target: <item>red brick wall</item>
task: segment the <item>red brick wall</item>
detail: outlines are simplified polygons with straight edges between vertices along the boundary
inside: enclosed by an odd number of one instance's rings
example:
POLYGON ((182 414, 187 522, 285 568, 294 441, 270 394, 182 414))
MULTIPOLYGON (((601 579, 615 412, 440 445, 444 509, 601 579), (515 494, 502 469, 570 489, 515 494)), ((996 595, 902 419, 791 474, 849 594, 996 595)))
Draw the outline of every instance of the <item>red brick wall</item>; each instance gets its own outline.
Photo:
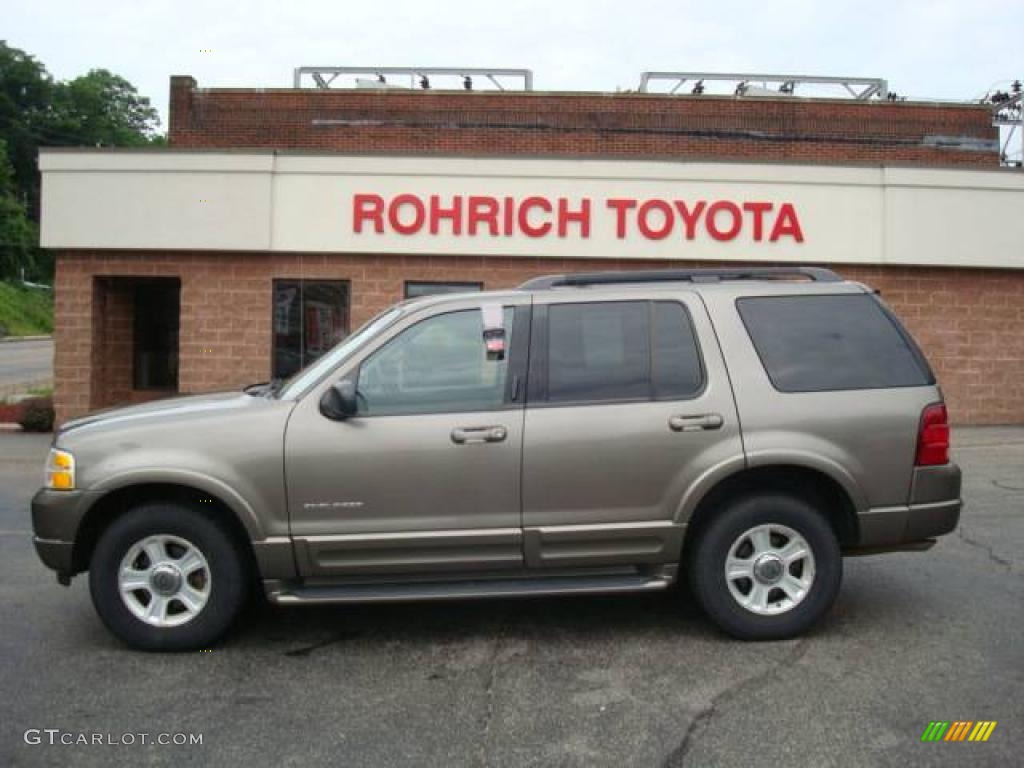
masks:
MULTIPOLYGON (((481 281, 487 289, 510 288, 535 275, 572 270, 670 267, 672 262, 464 257, 200 253, 94 252, 61 252, 57 260, 55 394, 59 422, 121 399, 136 399, 140 395, 123 391, 130 378, 130 356, 125 357, 122 301, 118 297, 99 299, 94 278, 106 276, 178 276, 181 280, 180 389, 186 393, 232 388, 269 378, 272 337, 272 280, 276 278, 326 278, 350 280, 351 309, 350 326, 354 329, 380 310, 402 298, 404 280, 481 281)), ((1024 271, 838 266, 840 273, 878 288, 924 348, 943 386, 954 422, 992 425, 1024 421, 1024 308, 1018 299, 1024 294, 1024 271)))
POLYGON ((332 90, 197 89, 192 77, 171 78, 169 143, 178 148, 236 148, 309 149, 355 153, 633 157, 943 166, 998 166, 996 146, 986 151, 926 145, 925 137, 954 137, 995 142, 997 134, 986 106, 843 100, 771 99, 637 94, 332 90))
POLYGON ((130 286, 125 281, 114 278, 99 278, 93 282, 94 320, 96 332, 96 355, 94 359, 91 381, 92 391, 101 395, 94 405, 105 406, 130 400, 132 394, 133 332, 134 298, 130 286))

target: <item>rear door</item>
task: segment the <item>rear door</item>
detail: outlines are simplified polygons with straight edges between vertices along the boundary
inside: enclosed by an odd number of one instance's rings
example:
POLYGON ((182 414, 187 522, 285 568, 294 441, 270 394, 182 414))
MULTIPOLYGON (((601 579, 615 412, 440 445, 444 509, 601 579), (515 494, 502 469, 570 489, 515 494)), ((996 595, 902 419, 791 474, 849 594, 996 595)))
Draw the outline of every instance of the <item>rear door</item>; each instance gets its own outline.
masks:
POLYGON ((658 298, 623 298, 591 291, 535 295, 523 461, 523 515, 525 560, 528 566, 577 566, 677 562, 684 528, 677 520, 684 493, 707 470, 728 461, 743 462, 738 419, 725 367, 704 304, 692 292, 661 293, 658 298))

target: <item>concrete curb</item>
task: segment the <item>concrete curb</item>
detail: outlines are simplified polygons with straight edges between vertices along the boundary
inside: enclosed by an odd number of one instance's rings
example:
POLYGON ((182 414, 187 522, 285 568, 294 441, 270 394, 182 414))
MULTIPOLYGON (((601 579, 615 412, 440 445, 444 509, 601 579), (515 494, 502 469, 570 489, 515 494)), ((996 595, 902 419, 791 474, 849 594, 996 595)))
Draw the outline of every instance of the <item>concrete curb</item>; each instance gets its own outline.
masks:
POLYGON ((12 422, 0 422, 0 433, 22 432, 23 430, 20 424, 12 422))
POLYGON ((36 335, 34 336, 23 336, 11 337, 13 336, 0 337, 0 343, 12 343, 34 341, 39 341, 52 340, 52 335, 36 335))

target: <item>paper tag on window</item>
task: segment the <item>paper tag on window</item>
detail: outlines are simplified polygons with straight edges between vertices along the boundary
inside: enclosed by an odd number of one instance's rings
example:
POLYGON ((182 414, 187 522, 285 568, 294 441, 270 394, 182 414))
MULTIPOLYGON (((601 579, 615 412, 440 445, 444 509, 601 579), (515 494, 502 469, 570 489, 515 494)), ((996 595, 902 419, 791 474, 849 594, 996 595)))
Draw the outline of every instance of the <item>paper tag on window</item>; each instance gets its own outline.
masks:
POLYGON ((483 333, 483 339, 488 360, 503 360, 505 355, 505 332, 503 324, 504 318, 504 308, 499 305, 485 305, 482 309, 483 333))

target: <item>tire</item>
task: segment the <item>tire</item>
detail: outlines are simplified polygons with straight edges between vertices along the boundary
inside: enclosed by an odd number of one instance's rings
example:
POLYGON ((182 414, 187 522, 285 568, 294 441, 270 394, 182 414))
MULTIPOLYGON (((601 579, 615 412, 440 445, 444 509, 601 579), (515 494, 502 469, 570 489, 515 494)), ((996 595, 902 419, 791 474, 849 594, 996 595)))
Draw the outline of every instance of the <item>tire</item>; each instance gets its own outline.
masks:
POLYGON ((821 619, 835 600, 842 579, 842 558, 834 531, 821 513, 804 500, 784 494, 771 493, 742 497, 728 504, 699 534, 689 563, 691 588, 707 614, 718 627, 735 638, 746 640, 781 640, 801 634, 821 619), (732 578, 725 574, 728 561, 732 578))
POLYGON ((221 637, 233 622, 246 599, 248 590, 245 563, 237 545, 223 525, 185 504, 173 502, 156 502, 139 505, 115 520, 102 534, 91 557, 89 580, 91 596, 97 612, 110 631, 132 648, 148 651, 181 651, 205 649, 221 637), (140 589, 130 590, 137 583, 140 589))

